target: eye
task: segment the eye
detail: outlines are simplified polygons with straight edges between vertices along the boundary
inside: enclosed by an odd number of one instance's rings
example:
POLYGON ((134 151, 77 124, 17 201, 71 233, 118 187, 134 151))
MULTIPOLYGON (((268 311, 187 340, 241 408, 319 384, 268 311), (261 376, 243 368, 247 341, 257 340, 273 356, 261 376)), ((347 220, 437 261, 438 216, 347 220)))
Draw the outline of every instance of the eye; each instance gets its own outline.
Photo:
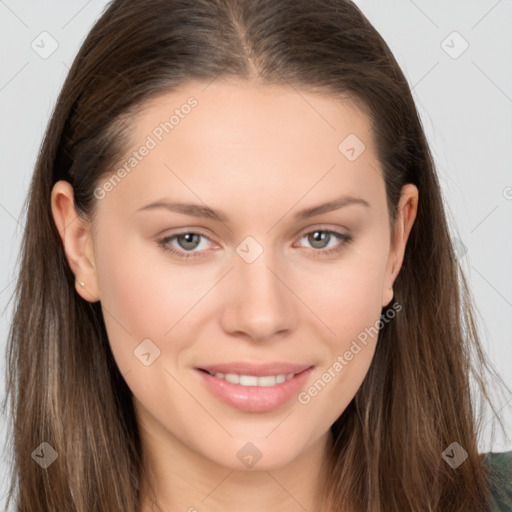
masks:
POLYGON ((211 242, 210 238, 203 234, 202 233, 190 231, 191 232, 183 232, 166 237, 158 241, 158 244, 165 250, 180 258, 187 258, 199 256, 205 256, 206 248, 201 243, 201 238, 211 242), (174 240, 177 245, 170 245, 174 240), (199 248, 203 250, 194 251, 199 248))
POLYGON ((306 239, 307 243, 311 244, 314 249, 321 249, 313 251, 316 254, 322 255, 340 252, 349 243, 353 240, 352 236, 337 232, 332 230, 322 229, 315 229, 317 230, 310 231, 303 234, 300 240, 306 239))

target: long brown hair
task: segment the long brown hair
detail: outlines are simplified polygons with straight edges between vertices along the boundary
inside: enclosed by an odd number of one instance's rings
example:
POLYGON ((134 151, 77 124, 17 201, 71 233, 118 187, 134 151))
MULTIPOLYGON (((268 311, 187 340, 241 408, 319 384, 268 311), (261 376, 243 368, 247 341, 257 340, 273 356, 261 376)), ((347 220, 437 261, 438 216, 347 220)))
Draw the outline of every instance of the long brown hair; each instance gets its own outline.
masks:
POLYGON ((150 99, 192 81, 208 82, 222 76, 353 98, 370 116, 377 154, 382 168, 392 223, 403 184, 412 183, 419 189, 419 206, 401 270, 394 284, 395 299, 404 309, 380 329, 379 340, 369 372, 353 400, 331 428, 334 442, 325 483, 326 510, 389 511, 484 511, 488 504, 487 472, 477 448, 478 419, 469 389, 472 376, 487 399, 484 370, 491 370, 480 347, 469 290, 454 253, 434 164, 408 84, 386 43, 356 5, 344 0, 113 0, 93 27, 72 64, 45 134, 28 195, 13 320, 9 334, 7 387, 13 421, 13 475, 9 497, 16 500, 16 511, 135 512, 141 508, 142 452, 130 391, 118 369, 111 352, 99 303, 87 303, 75 293, 74 280, 50 211, 52 185, 62 178, 73 184, 77 214, 90 220, 95 208, 94 189, 127 147, 130 119, 150 99), (440 453, 455 441, 468 453, 468 459, 455 470, 444 461, 440 453), (44 441, 59 455, 53 464, 43 471, 30 454, 44 441))

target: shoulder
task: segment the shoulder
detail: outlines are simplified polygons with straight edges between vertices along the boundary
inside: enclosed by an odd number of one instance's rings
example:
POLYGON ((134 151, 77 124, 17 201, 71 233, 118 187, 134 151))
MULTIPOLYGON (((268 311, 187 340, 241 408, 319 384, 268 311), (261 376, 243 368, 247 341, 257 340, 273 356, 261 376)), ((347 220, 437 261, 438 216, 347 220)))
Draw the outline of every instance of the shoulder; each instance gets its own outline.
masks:
POLYGON ((488 475, 492 499, 491 500, 492 506, 489 512, 512 512, 512 451, 496 453, 490 452, 483 455, 484 459, 484 463, 488 464, 489 470, 488 475))

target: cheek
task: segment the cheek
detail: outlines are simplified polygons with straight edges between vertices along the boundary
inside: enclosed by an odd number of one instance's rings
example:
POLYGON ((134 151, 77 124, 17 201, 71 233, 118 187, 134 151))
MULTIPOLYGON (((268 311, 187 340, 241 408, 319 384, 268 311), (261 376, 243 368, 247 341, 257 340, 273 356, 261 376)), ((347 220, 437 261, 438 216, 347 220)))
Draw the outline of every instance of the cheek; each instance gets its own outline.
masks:
POLYGON ((357 335, 360 330, 374 323, 381 313, 381 302, 387 259, 386 245, 379 239, 374 240, 368 239, 368 242, 350 250, 336 262, 321 265, 317 264, 314 272, 300 271, 296 277, 296 285, 304 298, 321 320, 330 326, 335 333, 336 343, 340 343, 357 335))
POLYGON ((303 283, 302 292, 310 303, 315 305, 314 312, 331 330, 323 329, 322 343, 323 349, 322 366, 318 369, 313 383, 298 398, 299 403, 308 409, 310 413, 316 417, 323 418, 326 427, 335 421, 353 398, 366 376, 374 354, 379 332, 379 323, 381 319, 381 298, 387 260, 386 245, 381 241, 342 260, 339 264, 315 273, 315 278, 309 277, 303 283))
POLYGON ((131 234, 107 225, 99 234, 95 244, 98 248, 95 254, 95 263, 101 304, 106 327, 112 350, 121 370, 129 369, 135 361, 133 351, 144 339, 152 339, 159 346, 163 335, 177 320, 180 308, 175 306, 187 301, 183 296, 188 294, 184 288, 176 287, 173 294, 165 294, 166 286, 166 277, 159 272, 153 262, 148 261, 148 251, 131 234), (172 298, 174 303, 168 301, 172 298))
POLYGON ((380 274, 363 273, 342 279, 336 292, 330 292, 328 300, 319 303, 318 314, 334 332, 334 334, 324 329, 327 334, 322 337, 322 364, 318 367, 311 385, 304 389, 298 397, 298 402, 308 416, 318 418, 324 429, 329 428, 344 411, 359 389, 368 371, 374 355, 378 337, 381 314, 379 286, 380 274))
POLYGON ((337 375, 342 369, 344 374, 351 374, 355 381, 361 380, 370 364, 378 334, 378 328, 381 311, 381 297, 382 273, 377 271, 366 268, 362 265, 359 270, 346 274, 334 283, 329 292, 317 297, 318 310, 319 316, 325 319, 332 331, 329 336, 324 337, 325 345, 330 350, 327 363, 329 367, 342 358, 343 369, 338 367, 337 375))
POLYGON ((375 350, 375 339, 368 338, 364 344, 356 339, 334 354, 324 367, 320 368, 309 386, 302 390, 297 399, 299 406, 308 418, 317 418, 321 425, 320 430, 327 430, 343 413, 358 391, 369 369, 375 350))

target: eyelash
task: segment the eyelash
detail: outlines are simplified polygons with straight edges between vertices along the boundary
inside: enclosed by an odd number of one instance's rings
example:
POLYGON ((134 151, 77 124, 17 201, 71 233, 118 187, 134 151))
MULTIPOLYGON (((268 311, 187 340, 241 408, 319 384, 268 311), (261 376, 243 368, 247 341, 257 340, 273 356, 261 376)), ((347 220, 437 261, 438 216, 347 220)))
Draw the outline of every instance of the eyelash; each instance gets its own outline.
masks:
MULTIPOLYGON (((194 252, 180 251, 173 248, 168 245, 170 241, 180 236, 187 234, 195 234, 203 237, 212 243, 212 240, 206 235, 198 231, 185 231, 168 236, 158 240, 158 244, 164 251, 168 252, 181 259, 186 259, 206 256, 206 251, 198 252, 194 252)), ((353 241, 353 237, 328 229, 317 229, 305 232, 300 236, 299 240, 313 233, 318 232, 326 233, 332 235, 342 242, 338 246, 329 249, 315 250, 313 249, 315 256, 326 256, 335 253, 341 252, 345 246, 353 241)))

